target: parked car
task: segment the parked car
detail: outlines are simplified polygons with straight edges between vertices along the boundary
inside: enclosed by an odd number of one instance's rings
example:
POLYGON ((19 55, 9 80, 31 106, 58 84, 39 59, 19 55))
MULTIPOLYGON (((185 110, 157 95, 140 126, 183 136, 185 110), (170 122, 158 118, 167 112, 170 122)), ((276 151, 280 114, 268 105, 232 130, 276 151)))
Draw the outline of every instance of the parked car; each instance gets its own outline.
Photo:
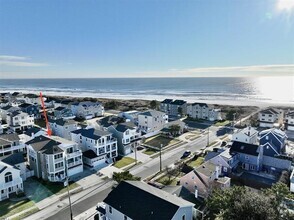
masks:
POLYGON ((184 158, 188 157, 191 153, 191 151, 187 150, 183 153, 182 158, 184 158))

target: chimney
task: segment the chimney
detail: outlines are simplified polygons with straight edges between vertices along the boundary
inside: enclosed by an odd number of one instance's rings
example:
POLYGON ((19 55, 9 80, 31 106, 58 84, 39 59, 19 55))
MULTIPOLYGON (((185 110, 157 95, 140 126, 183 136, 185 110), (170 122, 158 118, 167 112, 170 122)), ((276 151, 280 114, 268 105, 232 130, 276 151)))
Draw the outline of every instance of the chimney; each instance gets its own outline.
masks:
POLYGON ((219 166, 215 166, 215 179, 218 179, 219 177, 219 166))
POLYGON ((196 185, 195 186, 195 193, 194 191, 195 198, 198 198, 198 189, 196 185))

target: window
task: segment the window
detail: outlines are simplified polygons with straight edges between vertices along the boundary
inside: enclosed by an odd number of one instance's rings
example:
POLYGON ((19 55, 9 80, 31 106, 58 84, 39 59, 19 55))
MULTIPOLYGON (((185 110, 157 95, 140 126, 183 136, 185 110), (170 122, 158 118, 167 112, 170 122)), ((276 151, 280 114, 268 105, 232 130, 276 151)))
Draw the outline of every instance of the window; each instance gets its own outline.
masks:
POLYGON ((54 159, 58 159, 63 157, 63 154, 56 154, 55 156, 54 154, 54 159))
POLYGON ((112 208, 113 207, 109 206, 109 213, 112 213, 112 208))
POLYGON ((128 218, 125 214, 124 216, 124 220, 127 220, 128 218))
POLYGON ((249 156, 246 155, 245 158, 247 160, 249 160, 249 156))
POLYGON ((224 172, 227 172, 227 167, 223 167, 224 172))
POLYGON ((12 180, 12 173, 11 172, 7 172, 5 175, 5 183, 12 182, 13 178, 12 180))
POLYGON ((185 220, 186 219, 184 214, 182 217, 182 220, 185 220))

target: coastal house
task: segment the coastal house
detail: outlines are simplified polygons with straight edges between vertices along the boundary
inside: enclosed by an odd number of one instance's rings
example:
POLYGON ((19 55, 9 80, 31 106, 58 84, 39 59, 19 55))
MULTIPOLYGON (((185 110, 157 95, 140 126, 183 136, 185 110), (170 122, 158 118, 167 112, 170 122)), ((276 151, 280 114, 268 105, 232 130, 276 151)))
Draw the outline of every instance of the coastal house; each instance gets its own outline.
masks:
MULTIPOLYGON (((18 100, 22 100, 26 103, 34 105, 41 105, 41 101, 39 95, 33 94, 24 94, 16 98, 18 100)), ((44 98, 43 96, 43 100, 46 100, 45 96, 44 98)))
POLYGON ((83 172, 82 152, 79 147, 76 143, 56 136, 46 137, 41 135, 31 140, 26 143, 27 149, 27 155, 28 161, 30 168, 34 170, 34 175, 39 178, 53 182, 63 182, 66 177, 70 177, 76 174, 83 172))
POLYGON ((78 126, 76 121, 72 120, 67 120, 60 118, 62 119, 55 119, 57 120, 51 119, 49 119, 49 124, 52 131, 52 134, 66 139, 69 140, 71 140, 71 132, 78 129, 78 126))
POLYGON ((187 111, 187 102, 183 100, 178 100, 166 99, 160 103, 160 111, 164 112, 169 115, 173 116, 186 115, 187 111))
POLYGON ((137 126, 138 120, 138 114, 141 112, 134 110, 129 111, 121 112, 117 115, 127 121, 130 121, 136 124, 137 126))
POLYGON ((24 112, 18 111, 13 111, 15 112, 8 113, 7 116, 6 120, 9 127, 14 131, 21 131, 26 129, 34 125, 34 116, 24 112))
POLYGON ((263 110, 258 113, 259 128, 260 127, 267 128, 271 128, 275 126, 277 127, 283 123, 283 111, 281 110, 277 110, 272 108, 268 108, 268 109, 263 110))
POLYGON ((19 152, 17 153, 11 154, 0 158, 1 161, 12 166, 17 169, 20 170, 20 176, 24 182, 30 175, 26 175, 28 174, 26 166, 26 162, 24 157, 24 153, 23 152, 19 152))
POLYGON ((282 130, 274 128, 270 129, 268 129, 260 132, 260 134, 259 141, 261 146, 263 146, 263 153, 264 155, 273 157, 275 156, 284 154, 286 149, 286 145, 287 135, 282 130))
POLYGON ((16 193, 23 191, 23 181, 20 175, 20 170, 2 161, 0 161, 0 201, 7 199, 8 199, 11 194, 16 193))
POLYGON ((71 137, 73 141, 77 143, 82 147, 83 155, 83 159, 85 164, 91 167, 100 167, 105 166, 112 163, 118 154, 117 150, 117 139, 113 137, 113 134, 107 131, 101 130, 97 130, 93 128, 83 128, 71 132, 71 137))
POLYGON ((33 104, 24 103, 18 106, 22 112, 24 112, 28 114, 29 115, 33 115, 35 119, 37 119, 41 118, 41 115, 39 111, 39 107, 38 106, 33 104))
POLYGON ((181 185, 188 189, 191 193, 195 193, 195 197, 207 198, 214 189, 222 189, 229 188, 230 186, 230 178, 222 175, 222 168, 220 164, 216 165, 213 163, 209 161, 207 161, 187 174, 180 178, 180 185, 181 185))
POLYGON ((284 124, 286 129, 290 131, 294 131, 294 111, 288 111, 285 115, 285 120, 284 124))
POLYGON ((6 106, 10 105, 10 102, 7 100, 1 100, 0 103, 0 108, 6 107, 6 106))
POLYGON ((136 150, 137 147, 140 146, 141 137, 141 133, 136 125, 132 122, 126 122, 114 125, 113 125, 108 128, 108 131, 112 133, 115 138, 117 139, 118 149, 118 154, 122 156, 124 156, 131 153, 132 151, 136 150))
POLYGON ((233 134, 232 135, 232 141, 236 141, 244 143, 253 144, 257 144, 258 142, 258 131, 250 126, 247 127, 239 130, 233 134))
POLYGON ((206 104, 207 103, 195 103, 191 104, 188 104, 187 107, 187 115, 192 118, 197 119, 202 119, 212 121, 222 120, 221 114, 221 110, 219 109, 214 108, 214 106, 206 104))
POLYGON ((0 111, 0 118, 3 118, 1 119, 7 122, 7 115, 12 112, 20 110, 19 107, 13 106, 11 105, 7 105, 7 106, 1 108, 0 111))
POLYGON ((0 157, 3 156, 8 155, 19 152, 24 152, 25 150, 25 145, 22 143, 20 143, 20 139, 18 135, 14 133, 12 134, 1 134, 0 137, 0 157))
POLYGON ((70 108, 67 108, 65 107, 60 106, 56 108, 53 111, 53 116, 54 118, 52 119, 66 119, 64 120, 74 119, 75 117, 75 116, 70 108))
POLYGON ((99 219, 126 220, 130 219, 150 220, 154 219, 167 220, 193 220, 194 204, 176 196, 156 188, 140 181, 122 181, 117 187, 112 190, 104 200, 103 204, 99 204, 97 208, 98 211, 99 219))
POLYGON ((239 163, 244 170, 258 171, 261 170, 262 166, 262 161, 263 153, 262 148, 260 148, 258 144, 253 144, 243 143, 235 140, 230 148, 230 154, 235 155, 238 159, 239 163))
POLYGON ((103 116, 104 114, 104 109, 103 105, 99 102, 95 102, 85 101, 83 102, 76 102, 71 104, 71 109, 73 113, 76 117, 87 119, 93 118, 94 117, 103 116))
POLYGON ((152 135, 152 133, 156 134, 156 132, 158 133, 168 122, 168 116, 166 113, 154 110, 149 110, 138 114, 138 127, 142 132, 146 134, 151 133, 152 135))

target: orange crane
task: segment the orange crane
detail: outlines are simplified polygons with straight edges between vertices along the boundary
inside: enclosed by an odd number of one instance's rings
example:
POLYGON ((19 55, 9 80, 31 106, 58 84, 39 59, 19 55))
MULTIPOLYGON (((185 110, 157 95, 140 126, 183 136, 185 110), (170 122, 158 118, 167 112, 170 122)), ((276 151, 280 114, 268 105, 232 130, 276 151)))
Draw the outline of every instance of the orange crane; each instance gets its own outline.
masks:
POLYGON ((41 106, 42 104, 43 114, 45 119, 47 134, 49 136, 51 136, 52 132, 52 130, 50 128, 48 120, 45 106, 44 101, 42 94, 42 92, 40 92, 41 106))

